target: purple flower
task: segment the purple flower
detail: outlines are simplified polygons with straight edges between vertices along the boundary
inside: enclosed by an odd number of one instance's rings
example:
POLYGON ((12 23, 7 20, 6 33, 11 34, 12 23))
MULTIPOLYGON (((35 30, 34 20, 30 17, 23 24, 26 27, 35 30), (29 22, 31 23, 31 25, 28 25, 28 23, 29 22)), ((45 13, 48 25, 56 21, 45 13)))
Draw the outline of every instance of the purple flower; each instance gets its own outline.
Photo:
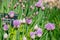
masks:
POLYGON ((30 35, 33 40, 35 37, 35 32, 30 32, 30 35))
POLYGON ((8 25, 4 24, 3 28, 5 32, 7 29, 8 31, 8 25))
POLYGON ((27 24, 31 24, 32 23, 32 19, 28 18, 26 18, 26 22, 27 24))
POLYGON ((20 23, 20 21, 18 20, 14 20, 13 23, 14 27, 19 27, 20 23))
POLYGON ((35 5, 36 7, 40 7, 43 6, 42 1, 43 0, 39 0, 35 5))
POLYGON ((10 11, 9 14, 10 17, 14 17, 14 13, 15 15, 14 11, 10 11))
POLYGON ((52 23, 47 23, 45 26, 46 29, 49 30, 54 30, 55 29, 55 25, 52 23))
POLYGON ((40 28, 34 33, 39 37, 41 37, 43 33, 41 28, 40 28))

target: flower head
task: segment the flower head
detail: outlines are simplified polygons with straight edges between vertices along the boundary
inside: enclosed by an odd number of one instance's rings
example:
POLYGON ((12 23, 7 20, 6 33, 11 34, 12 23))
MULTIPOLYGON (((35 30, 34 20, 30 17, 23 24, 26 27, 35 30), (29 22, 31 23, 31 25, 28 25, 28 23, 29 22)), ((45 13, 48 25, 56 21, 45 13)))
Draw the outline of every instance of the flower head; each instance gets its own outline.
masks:
POLYGON ((22 23, 26 23, 26 21, 24 17, 22 20, 22 23))
POLYGON ((7 29, 8 31, 8 25, 4 24, 3 28, 5 32, 7 29))
POLYGON ((34 8, 31 4, 30 8, 33 10, 34 8))
POLYGON ((26 22, 25 18, 18 20, 22 23, 26 23, 26 22))
POLYGON ((19 27, 20 23, 20 21, 18 20, 14 20, 13 23, 14 27, 19 27))
POLYGON ((41 28, 40 28, 34 33, 39 37, 41 37, 43 33, 41 28))
POLYGON ((8 35, 6 32, 4 35, 4 39, 5 39, 9 36, 8 35))
POLYGON ((10 17, 14 17, 14 13, 15 15, 14 11, 10 11, 9 14, 10 17))
POLYGON ((39 0, 35 5, 36 7, 40 7, 44 4, 42 4, 42 0, 39 0))
POLYGON ((6 19, 3 17, 2 20, 3 21, 6 19))
POLYGON ((34 28, 34 30, 38 30, 39 28, 37 24, 36 24, 34 28))
POLYGON ((45 7, 43 6, 40 8, 43 10, 45 10, 45 7))
POLYGON ((23 36, 23 40, 27 40, 25 36, 23 36))
POLYGON ((55 25, 52 23, 47 23, 45 26, 46 29, 49 30, 54 30, 55 29, 55 25))
POLYGON ((35 37, 35 32, 30 32, 30 35, 33 40, 35 37))
POLYGON ((30 18, 26 18, 26 22, 27 24, 31 24, 32 23, 32 19, 30 18))
POLYGON ((8 18, 8 15, 6 15, 5 18, 8 18))

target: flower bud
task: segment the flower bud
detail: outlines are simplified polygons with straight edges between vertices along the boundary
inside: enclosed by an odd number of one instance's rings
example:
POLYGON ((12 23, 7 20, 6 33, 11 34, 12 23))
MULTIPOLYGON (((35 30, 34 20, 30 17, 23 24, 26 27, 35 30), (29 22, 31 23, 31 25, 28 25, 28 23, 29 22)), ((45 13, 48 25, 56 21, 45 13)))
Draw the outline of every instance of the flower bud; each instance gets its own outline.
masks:
POLYGON ((7 39, 8 35, 7 33, 4 33, 4 39, 7 39))

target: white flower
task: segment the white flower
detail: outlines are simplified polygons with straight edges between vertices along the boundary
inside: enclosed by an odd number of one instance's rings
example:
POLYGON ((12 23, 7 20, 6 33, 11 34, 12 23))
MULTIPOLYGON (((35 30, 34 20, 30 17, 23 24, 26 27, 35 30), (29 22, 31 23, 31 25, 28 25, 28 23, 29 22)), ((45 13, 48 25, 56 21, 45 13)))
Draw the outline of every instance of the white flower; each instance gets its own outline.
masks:
POLYGON ((34 28, 34 30, 37 30, 39 28, 37 24, 36 24, 34 28))
POLYGON ((38 11, 37 10, 36 15, 38 15, 38 11))
POLYGON ((22 23, 26 23, 25 17, 24 19, 23 17, 22 23))
POLYGON ((20 20, 21 23, 26 23, 26 22, 25 18, 21 19, 20 20))
POLYGON ((5 40, 8 36, 8 34, 6 32, 4 35, 5 40))
POLYGON ((23 36, 23 40, 27 40, 25 36, 23 36))

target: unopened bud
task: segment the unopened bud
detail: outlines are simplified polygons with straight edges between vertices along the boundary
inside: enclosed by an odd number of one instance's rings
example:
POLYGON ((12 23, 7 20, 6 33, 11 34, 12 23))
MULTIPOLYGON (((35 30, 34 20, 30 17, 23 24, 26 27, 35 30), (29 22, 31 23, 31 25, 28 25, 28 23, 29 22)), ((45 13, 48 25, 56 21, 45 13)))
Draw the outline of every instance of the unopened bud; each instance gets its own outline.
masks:
POLYGON ((19 0, 20 4, 22 1, 23 0, 19 0))

